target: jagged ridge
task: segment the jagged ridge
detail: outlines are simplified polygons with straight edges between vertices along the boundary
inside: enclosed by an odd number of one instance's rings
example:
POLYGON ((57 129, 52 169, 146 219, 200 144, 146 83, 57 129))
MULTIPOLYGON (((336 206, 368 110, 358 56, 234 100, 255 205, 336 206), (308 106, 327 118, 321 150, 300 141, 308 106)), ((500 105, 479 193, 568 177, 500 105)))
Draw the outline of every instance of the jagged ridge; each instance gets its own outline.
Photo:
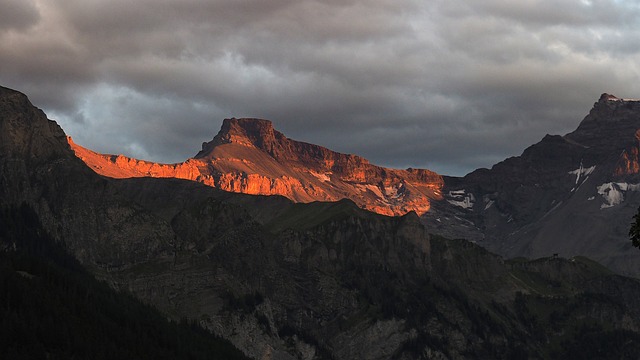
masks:
POLYGON ((335 201, 345 198, 351 199, 362 208, 386 215, 402 215, 412 210, 420 214, 429 211, 431 199, 441 199, 442 176, 426 169, 411 169, 401 170, 384 168, 370 164, 368 160, 359 156, 334 152, 324 147, 289 139, 274 129, 271 121, 251 118, 235 119, 224 119, 220 132, 209 142, 203 144, 202 149, 195 157, 179 164, 161 164, 134 159, 119 155, 103 155, 81 147, 69 139, 69 143, 79 158, 101 175, 117 178, 140 177, 170 177, 193 180, 227 191, 251 194, 272 195, 283 195, 296 202, 335 201))
POLYGON ((475 232, 478 243, 495 252, 508 257, 524 256, 531 257, 549 256, 555 253, 565 256, 581 255, 590 257, 619 272, 637 276, 640 272, 638 251, 632 247, 627 235, 632 216, 640 203, 640 166, 638 162, 640 125, 640 100, 622 99, 603 93, 589 113, 574 131, 563 136, 547 135, 540 142, 529 147, 520 156, 509 158, 488 169, 479 169, 462 178, 445 178, 446 185, 443 191, 447 200, 457 206, 453 215, 465 220, 475 232), (464 208, 454 201, 452 194, 474 200, 464 208))

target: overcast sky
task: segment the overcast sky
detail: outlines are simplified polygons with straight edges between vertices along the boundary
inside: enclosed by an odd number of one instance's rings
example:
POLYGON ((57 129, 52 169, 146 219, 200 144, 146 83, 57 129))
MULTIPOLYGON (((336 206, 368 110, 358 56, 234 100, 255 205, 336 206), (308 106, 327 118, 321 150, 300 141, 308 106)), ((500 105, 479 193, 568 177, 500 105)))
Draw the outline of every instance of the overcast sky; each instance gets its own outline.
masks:
POLYGON ((515 156, 547 134, 564 134, 574 129, 604 91, 623 98, 640 97, 640 7, 636 1, 590 0, 316 0, 0 0, 0 84, 22 91, 80 144, 100 152, 118 153, 160 162, 178 162, 194 155, 217 133, 225 117, 256 117, 268 119, 289 138, 319 144, 341 152, 359 154, 380 165, 399 168, 420 167, 451 175, 463 175, 477 167, 489 167, 508 156, 515 156))

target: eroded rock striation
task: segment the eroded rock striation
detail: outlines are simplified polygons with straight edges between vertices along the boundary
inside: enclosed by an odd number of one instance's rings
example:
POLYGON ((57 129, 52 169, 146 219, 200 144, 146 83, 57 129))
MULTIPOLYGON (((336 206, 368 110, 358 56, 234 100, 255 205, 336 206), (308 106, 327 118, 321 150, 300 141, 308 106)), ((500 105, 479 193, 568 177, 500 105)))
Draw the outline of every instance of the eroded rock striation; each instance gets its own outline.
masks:
POLYGON ((261 195, 282 195, 296 202, 335 201, 345 198, 351 199, 362 208, 386 215, 401 215, 413 211, 419 214, 429 211, 432 200, 441 199, 442 177, 430 170, 409 168, 405 170, 391 169, 380 167, 359 156, 335 152, 320 146, 289 139, 274 129, 271 121, 251 118, 235 119, 224 119, 220 132, 209 142, 203 144, 202 149, 195 157, 179 164, 161 164, 129 158, 122 155, 103 155, 81 147, 69 139, 69 143, 78 157, 100 175, 117 178, 143 177, 178 178, 197 181, 222 190, 241 193, 261 195))

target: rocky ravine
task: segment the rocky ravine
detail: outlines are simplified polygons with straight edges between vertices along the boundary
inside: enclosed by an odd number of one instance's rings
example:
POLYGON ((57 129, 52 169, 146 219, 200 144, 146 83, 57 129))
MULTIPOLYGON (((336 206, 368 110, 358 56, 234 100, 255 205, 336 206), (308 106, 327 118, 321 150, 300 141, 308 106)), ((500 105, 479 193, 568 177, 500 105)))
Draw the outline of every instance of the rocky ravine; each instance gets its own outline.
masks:
POLYGON ((397 170, 384 168, 370 164, 366 159, 355 155, 341 154, 319 146, 289 139, 274 129, 270 121, 258 119, 233 119, 224 119, 221 130, 211 142, 204 143, 200 152, 193 158, 177 164, 160 164, 126 157, 122 155, 102 155, 77 145, 69 137, 69 142, 78 157, 99 174, 116 178, 143 177, 177 178, 194 180, 222 190, 241 193, 267 195, 282 195, 296 202, 335 201, 345 198, 351 199, 364 209, 387 215, 402 215, 412 211, 422 214, 428 211, 432 200, 441 198, 442 177, 434 172, 422 169, 397 170))

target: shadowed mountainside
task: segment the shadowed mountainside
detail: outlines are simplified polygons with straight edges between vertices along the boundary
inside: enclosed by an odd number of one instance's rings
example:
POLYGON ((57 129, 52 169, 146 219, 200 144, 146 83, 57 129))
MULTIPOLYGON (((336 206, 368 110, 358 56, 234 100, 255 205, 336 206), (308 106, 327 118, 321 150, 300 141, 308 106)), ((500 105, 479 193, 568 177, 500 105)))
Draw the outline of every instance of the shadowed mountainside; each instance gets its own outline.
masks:
MULTIPOLYGON (((154 178, 109 179, 97 175, 74 155, 61 129, 30 104, 25 95, 0 87, 0 208, 25 206, 33 210, 44 230, 97 277, 116 289, 130 292, 145 302, 157 306, 168 318, 190 318, 226 339, 254 359, 367 359, 560 358, 569 356, 592 357, 633 358, 638 352, 640 320, 640 281, 611 273, 597 263, 581 257, 507 261, 470 242, 431 236, 415 213, 393 218, 362 210, 353 201, 298 203, 276 196, 255 196, 225 192, 192 181, 154 178)), ((2 237, 1 250, 11 255, 16 246, 2 237)))
MULTIPOLYGON (((451 216, 461 219, 458 223, 467 225, 461 236, 476 239, 477 243, 498 254, 508 257, 524 256, 532 258, 557 254, 567 257, 578 255, 590 257, 618 272, 635 276, 640 275, 640 252, 631 246, 628 236, 631 221, 640 203, 640 178, 638 160, 640 121, 640 101, 620 99, 604 93, 575 131, 564 136, 548 135, 538 143, 526 149, 521 156, 509 158, 488 169, 479 169, 462 178, 445 178, 444 197, 456 206, 451 216)), ((441 224, 433 219, 438 213, 425 217, 434 232, 447 232, 448 228, 435 229, 441 224)))

